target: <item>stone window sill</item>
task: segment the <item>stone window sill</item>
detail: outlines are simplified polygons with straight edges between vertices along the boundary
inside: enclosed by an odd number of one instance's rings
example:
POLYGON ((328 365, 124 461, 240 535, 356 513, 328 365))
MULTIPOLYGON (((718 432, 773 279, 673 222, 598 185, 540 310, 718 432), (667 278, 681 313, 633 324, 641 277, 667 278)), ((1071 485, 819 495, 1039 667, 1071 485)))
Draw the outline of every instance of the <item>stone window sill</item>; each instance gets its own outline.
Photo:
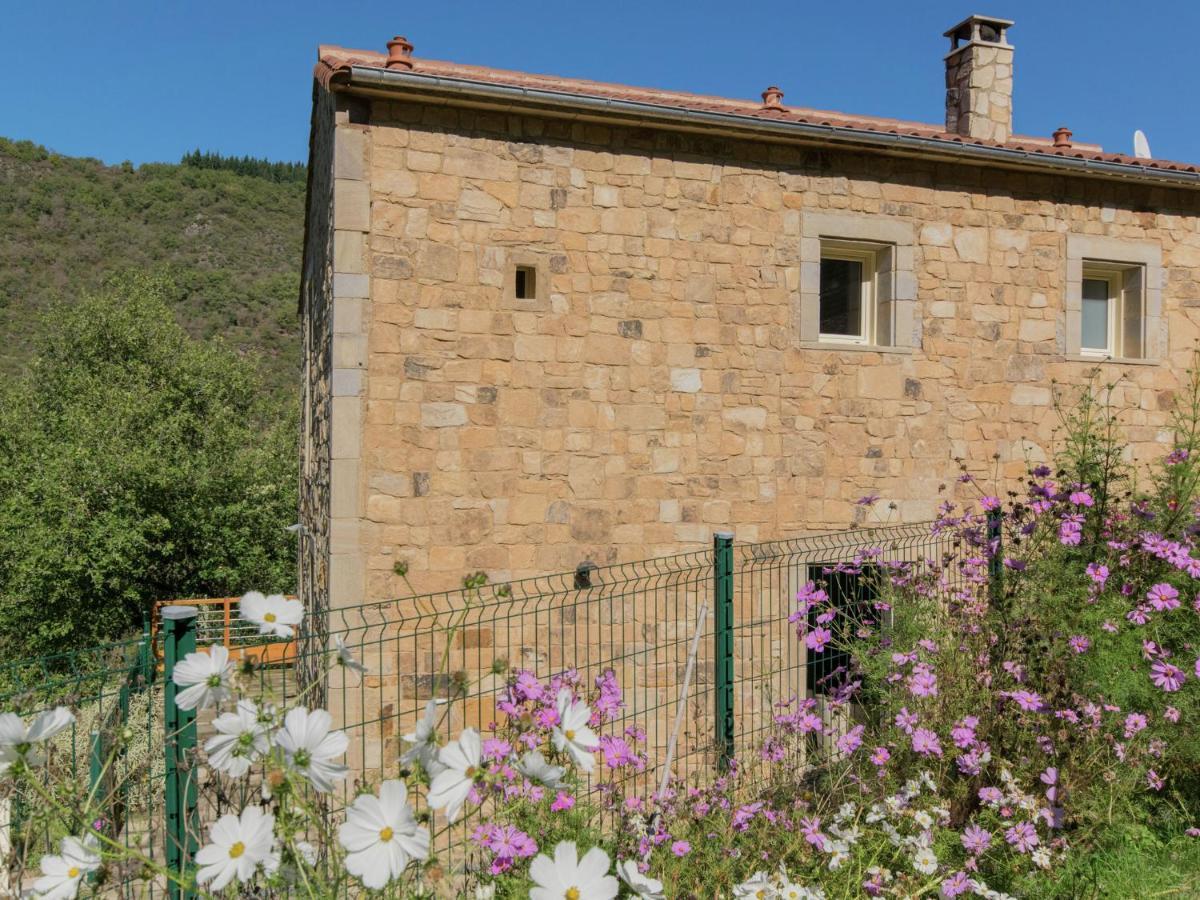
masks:
POLYGON ((1154 366, 1159 364, 1160 360, 1152 358, 1142 358, 1099 356, 1080 354, 1069 354, 1065 356, 1066 361, 1099 364, 1114 364, 1121 365, 1154 366))
POLYGON ((798 343, 801 349, 810 350, 865 352, 906 355, 910 355, 914 352, 912 347, 891 346, 829 341, 802 341, 798 343))

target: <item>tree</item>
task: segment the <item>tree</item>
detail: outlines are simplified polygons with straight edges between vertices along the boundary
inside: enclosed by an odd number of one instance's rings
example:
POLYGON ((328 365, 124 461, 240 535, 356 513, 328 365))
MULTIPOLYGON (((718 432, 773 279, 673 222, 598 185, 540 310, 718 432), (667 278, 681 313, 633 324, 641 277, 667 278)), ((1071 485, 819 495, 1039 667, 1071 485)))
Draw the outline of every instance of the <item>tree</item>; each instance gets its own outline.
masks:
POLYGON ((119 637, 140 626, 143 614, 155 599, 231 595, 250 589, 287 592, 295 587, 294 540, 284 529, 296 516, 295 403, 284 407, 263 389, 252 365, 215 342, 191 339, 175 321, 166 300, 173 288, 161 279, 132 273, 110 281, 103 290, 73 305, 62 305, 48 314, 34 360, 25 374, 0 388, 0 657, 24 656, 119 637))

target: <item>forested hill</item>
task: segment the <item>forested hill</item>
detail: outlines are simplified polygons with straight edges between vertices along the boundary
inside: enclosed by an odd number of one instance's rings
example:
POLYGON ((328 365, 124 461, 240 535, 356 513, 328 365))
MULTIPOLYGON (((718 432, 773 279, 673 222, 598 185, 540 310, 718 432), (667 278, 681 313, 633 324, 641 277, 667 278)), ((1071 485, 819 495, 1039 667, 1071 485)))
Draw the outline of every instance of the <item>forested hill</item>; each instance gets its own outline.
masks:
POLYGON ((40 314, 56 300, 98 288, 109 274, 132 269, 168 273, 174 286, 171 302, 181 324, 195 337, 221 336, 234 350, 257 361, 267 385, 279 390, 295 390, 299 353, 296 308, 301 255, 305 183, 303 166, 196 152, 185 156, 183 164, 105 165, 97 160, 61 156, 35 144, 0 139, 0 375, 17 373, 28 358, 40 314))

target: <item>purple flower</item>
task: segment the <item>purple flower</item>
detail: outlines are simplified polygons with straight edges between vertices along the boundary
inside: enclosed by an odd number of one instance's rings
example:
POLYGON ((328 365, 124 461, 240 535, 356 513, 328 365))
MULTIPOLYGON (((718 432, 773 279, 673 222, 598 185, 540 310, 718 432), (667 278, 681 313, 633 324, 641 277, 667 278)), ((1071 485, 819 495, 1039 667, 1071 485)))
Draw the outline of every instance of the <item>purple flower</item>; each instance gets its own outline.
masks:
POLYGON ((879 494, 869 494, 859 498, 856 502, 856 505, 861 506, 872 506, 879 498, 879 494))
POLYGON ((916 728, 912 735, 912 748, 914 752, 924 756, 936 756, 940 758, 942 754, 939 737, 935 732, 924 728, 916 728))
POLYGON ((1029 822, 1018 822, 1005 831, 1005 840, 1022 853, 1028 853, 1040 843, 1036 830, 1033 824, 1029 822))
POLYGON ((801 830, 806 841, 818 849, 824 851, 827 839, 820 831, 820 819, 815 817, 810 818, 805 818, 801 820, 801 830))
POLYGON ((1020 708, 1025 711, 1036 712, 1041 711, 1044 706, 1042 699, 1038 693, 1025 690, 1009 692, 1008 696, 1017 703, 1020 708))
POLYGON ((1051 786, 1056 785, 1058 780, 1058 770, 1054 767, 1047 767, 1039 776, 1042 783, 1051 786))
POLYGON ((1069 496, 1069 500, 1073 505, 1080 506, 1091 507, 1095 504, 1091 494, 1084 490, 1075 490, 1069 496))
POLYGON ((1180 720, 1180 713, 1178 709, 1172 706, 1168 706, 1163 713, 1163 717, 1167 722, 1176 723, 1180 720))
POLYGON ((1110 575, 1108 567, 1102 564, 1091 563, 1087 566, 1086 573, 1097 586, 1103 587, 1110 575))
POLYGON ((965 872, 960 870, 941 882, 941 891, 944 896, 949 897, 954 897, 963 894, 972 889, 972 884, 965 872))
POLYGON ((562 791, 558 791, 556 797, 550 807, 552 811, 563 811, 570 810, 575 804, 575 798, 571 795, 562 791))
POLYGON ((985 851, 990 845, 992 836, 990 832, 975 824, 971 824, 962 832, 961 841, 964 848, 973 855, 978 855, 985 851))
POLYGON ((1150 788, 1156 791, 1161 791, 1164 785, 1163 779, 1157 774, 1155 770, 1152 769, 1147 772, 1147 781, 1150 788))
POLYGON ((1169 465, 1174 465, 1179 464, 1187 460, 1189 456, 1188 450, 1184 448, 1178 448, 1167 455, 1164 462, 1169 465))
POLYGON ((1074 635, 1069 638, 1068 642, 1072 651, 1077 654, 1082 654, 1086 652, 1090 649, 1091 643, 1090 639, 1083 635, 1074 635))
POLYGON ((1115 633, 1119 630, 1118 626, 1114 623, 1108 620, 1106 620, 1101 624, 1101 628, 1107 632, 1111 633, 1115 633))
POLYGON ((981 802, 990 805, 997 805, 1001 803, 1003 799, 1003 794, 999 789, 993 786, 982 787, 977 793, 981 802))
POLYGON ((980 501, 980 506, 986 511, 993 511, 999 509, 1001 505, 1001 500, 997 497, 988 495, 981 498, 980 501))
POLYGON ((1124 727, 1124 735, 1126 739, 1129 739, 1147 727, 1147 719, 1145 715, 1138 713, 1131 713, 1126 716, 1124 727))
POLYGON ((915 672, 908 678, 908 686, 910 691, 914 696, 921 697, 937 696, 938 691, 936 675, 930 669, 924 668, 915 672))
POLYGON ((822 652, 827 644, 832 640, 832 635, 829 629, 818 626, 808 633, 805 639, 805 645, 811 650, 817 653, 822 652))
POLYGON ((877 766, 884 766, 890 759, 890 752, 887 747, 879 746, 875 748, 870 757, 870 761, 877 766))
POLYGON ((1159 611, 1164 611, 1180 607, 1179 593, 1174 587, 1166 583, 1159 583, 1151 587, 1146 596, 1153 608, 1159 611))
POLYGON ((865 730, 865 726, 861 725, 857 725, 848 732, 840 737, 836 744, 838 750, 843 753, 850 754, 856 751, 862 745, 862 736, 865 730))
POLYGON ((691 846, 689 842, 685 840, 679 840, 672 843, 671 848, 673 854, 677 857, 682 857, 687 855, 691 850, 691 846))
POLYGON ((1176 666, 1161 659, 1151 665, 1151 679, 1153 684, 1166 692, 1179 691, 1186 677, 1183 671, 1176 666))
POLYGON ((966 749, 972 746, 977 740, 975 730, 978 724, 978 717, 968 716, 957 722, 951 732, 951 739, 956 746, 962 749, 966 749))
MULTIPOLYGON (((908 734, 912 734, 913 729, 919 721, 917 715, 909 712, 904 706, 895 717, 895 722, 896 726, 908 734)), ((1198 667, 1200 667, 1200 660, 1198 660, 1198 667)))

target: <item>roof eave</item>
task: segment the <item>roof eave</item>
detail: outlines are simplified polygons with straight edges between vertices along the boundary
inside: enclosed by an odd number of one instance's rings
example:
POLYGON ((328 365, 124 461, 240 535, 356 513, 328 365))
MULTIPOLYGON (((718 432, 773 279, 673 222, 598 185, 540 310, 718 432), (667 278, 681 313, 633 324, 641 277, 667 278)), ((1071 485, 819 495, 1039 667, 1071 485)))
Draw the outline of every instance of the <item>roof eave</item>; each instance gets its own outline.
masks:
POLYGON ((937 158, 969 164, 1104 178, 1184 188, 1200 188, 1200 173, 1148 167, 1074 157, 1035 153, 1025 149, 915 135, 864 130, 839 125, 773 120, 731 112, 691 110, 630 100, 624 100, 351 64, 327 68, 320 79, 330 89, 390 96, 402 94, 414 99, 508 111, 527 111, 562 117, 696 131, 726 131, 786 142, 847 146, 895 155, 937 158))

